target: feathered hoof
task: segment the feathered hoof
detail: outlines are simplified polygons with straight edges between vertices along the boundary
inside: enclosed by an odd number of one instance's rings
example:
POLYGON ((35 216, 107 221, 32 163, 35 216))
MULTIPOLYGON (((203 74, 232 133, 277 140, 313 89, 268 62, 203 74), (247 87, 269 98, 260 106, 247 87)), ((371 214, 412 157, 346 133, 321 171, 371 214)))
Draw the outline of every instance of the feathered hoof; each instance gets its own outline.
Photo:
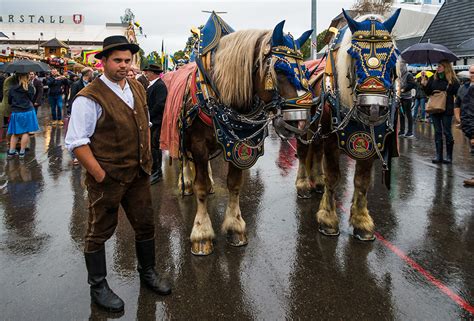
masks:
POLYGON ((238 247, 244 246, 248 244, 248 241, 247 237, 245 233, 241 233, 229 231, 227 234, 227 241, 231 246, 238 247))
POLYGON ((307 199, 311 198, 311 191, 307 190, 297 190, 297 197, 300 199, 307 199))
POLYGON ((318 229, 320 233, 326 236, 335 237, 339 236, 340 232, 338 227, 335 228, 331 227, 328 226, 324 224, 320 224, 318 229))
POLYGON ((370 242, 375 240, 375 236, 373 232, 366 231, 356 228, 354 228, 353 231, 353 237, 358 240, 361 241, 366 242, 370 242))
POLYGON ((198 241, 192 242, 191 251, 192 254, 196 256, 205 256, 209 255, 213 253, 213 244, 212 240, 200 240, 202 241, 198 241))

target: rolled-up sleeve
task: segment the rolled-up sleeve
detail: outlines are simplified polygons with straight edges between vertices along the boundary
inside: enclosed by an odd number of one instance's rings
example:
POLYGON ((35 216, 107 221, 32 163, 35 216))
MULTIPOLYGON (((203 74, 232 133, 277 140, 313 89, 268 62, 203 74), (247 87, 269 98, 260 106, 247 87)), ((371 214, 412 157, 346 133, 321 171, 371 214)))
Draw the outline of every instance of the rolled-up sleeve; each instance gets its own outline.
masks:
POLYGON ((90 143, 90 137, 94 134, 97 121, 101 115, 102 109, 98 103, 91 99, 79 95, 74 101, 71 109, 71 117, 69 121, 65 142, 67 149, 72 152, 76 148, 90 143))

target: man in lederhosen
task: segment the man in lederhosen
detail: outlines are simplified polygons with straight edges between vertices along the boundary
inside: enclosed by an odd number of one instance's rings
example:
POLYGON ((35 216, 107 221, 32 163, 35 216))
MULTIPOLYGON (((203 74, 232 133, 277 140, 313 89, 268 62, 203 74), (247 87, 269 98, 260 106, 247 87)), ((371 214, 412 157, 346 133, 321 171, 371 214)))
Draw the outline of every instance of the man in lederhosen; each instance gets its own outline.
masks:
POLYGON ((146 101, 146 94, 143 86, 134 79, 126 79, 127 73, 131 66, 133 54, 139 51, 138 45, 129 43, 125 36, 109 36, 104 41, 102 51, 94 56, 102 61, 105 73, 78 93, 73 102, 72 112, 66 139, 68 150, 73 151, 79 161, 87 171, 85 183, 87 187, 89 202, 89 211, 88 226, 85 241, 85 258, 92 302, 107 310, 119 312, 124 310, 124 303, 109 287, 106 280, 106 259, 104 243, 112 236, 117 225, 119 204, 123 207, 125 213, 135 232, 135 240, 138 269, 142 282, 156 292, 163 295, 171 293, 171 287, 169 281, 158 276, 154 269, 155 261, 154 221, 150 190, 150 177, 152 162, 150 148, 149 117, 146 101))

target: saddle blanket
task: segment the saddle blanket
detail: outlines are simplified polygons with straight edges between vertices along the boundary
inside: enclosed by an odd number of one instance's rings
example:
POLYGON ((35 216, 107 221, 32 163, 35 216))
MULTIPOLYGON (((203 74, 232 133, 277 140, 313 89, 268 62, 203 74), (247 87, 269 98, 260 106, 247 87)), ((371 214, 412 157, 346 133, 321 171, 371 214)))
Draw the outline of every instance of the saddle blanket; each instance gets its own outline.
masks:
POLYGON ((160 142, 160 149, 169 151, 170 158, 178 158, 179 152, 179 134, 178 123, 181 111, 185 102, 184 100, 186 95, 187 84, 191 76, 196 73, 197 67, 196 63, 188 63, 176 71, 165 73, 162 79, 166 86, 168 91, 162 123, 160 142))

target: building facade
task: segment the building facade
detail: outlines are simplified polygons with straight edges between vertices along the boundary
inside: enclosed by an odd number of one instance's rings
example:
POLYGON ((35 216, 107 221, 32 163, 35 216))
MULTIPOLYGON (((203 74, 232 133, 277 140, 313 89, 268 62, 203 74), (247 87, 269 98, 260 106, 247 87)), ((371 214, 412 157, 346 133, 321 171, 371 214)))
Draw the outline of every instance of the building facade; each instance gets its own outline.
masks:
POLYGON ((75 13, 68 15, 44 15, 32 13, 27 13, 23 14, 0 14, 0 31, 6 37, 0 37, 0 55, 6 55, 13 52, 18 52, 34 54, 45 57, 45 48, 40 45, 55 38, 65 44, 67 48, 67 56, 71 58, 80 58, 83 51, 95 50, 101 48, 103 39, 108 36, 120 34, 125 35, 127 30, 128 25, 120 23, 106 23, 103 25, 89 25, 83 14, 75 13))

